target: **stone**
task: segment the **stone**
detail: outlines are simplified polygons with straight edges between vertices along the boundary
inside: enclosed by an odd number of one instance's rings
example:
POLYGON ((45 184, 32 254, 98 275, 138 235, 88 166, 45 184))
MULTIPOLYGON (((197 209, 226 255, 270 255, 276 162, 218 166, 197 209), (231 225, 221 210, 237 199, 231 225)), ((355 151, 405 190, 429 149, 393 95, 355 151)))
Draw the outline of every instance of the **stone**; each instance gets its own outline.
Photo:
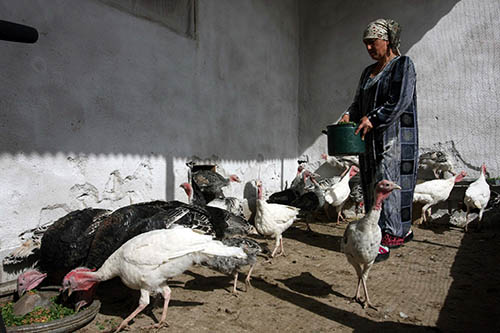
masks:
POLYGON ((13 314, 17 316, 23 316, 33 311, 37 307, 41 307, 46 309, 50 308, 51 303, 49 298, 38 293, 34 293, 28 292, 21 297, 13 306, 13 314))

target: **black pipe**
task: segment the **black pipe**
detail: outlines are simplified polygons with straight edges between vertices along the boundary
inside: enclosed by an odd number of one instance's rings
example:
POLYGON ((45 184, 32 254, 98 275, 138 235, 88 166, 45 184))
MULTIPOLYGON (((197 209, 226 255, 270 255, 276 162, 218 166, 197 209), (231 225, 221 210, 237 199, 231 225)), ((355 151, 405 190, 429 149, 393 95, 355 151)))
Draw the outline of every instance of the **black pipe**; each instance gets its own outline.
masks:
POLYGON ((38 39, 38 31, 34 28, 24 25, 6 21, 0 20, 0 40, 15 42, 26 43, 35 43, 38 39))

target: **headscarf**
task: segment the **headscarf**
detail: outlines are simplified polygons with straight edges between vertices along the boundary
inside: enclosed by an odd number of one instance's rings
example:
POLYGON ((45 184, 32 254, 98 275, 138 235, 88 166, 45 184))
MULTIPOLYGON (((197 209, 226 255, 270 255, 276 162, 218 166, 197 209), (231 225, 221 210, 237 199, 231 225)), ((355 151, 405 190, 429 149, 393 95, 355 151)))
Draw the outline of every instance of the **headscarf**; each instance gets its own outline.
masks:
POLYGON ((371 39, 376 38, 389 41, 389 45, 395 54, 399 56, 401 51, 399 49, 400 45, 400 35, 401 29, 399 23, 391 19, 378 19, 368 24, 363 33, 363 39, 371 39))

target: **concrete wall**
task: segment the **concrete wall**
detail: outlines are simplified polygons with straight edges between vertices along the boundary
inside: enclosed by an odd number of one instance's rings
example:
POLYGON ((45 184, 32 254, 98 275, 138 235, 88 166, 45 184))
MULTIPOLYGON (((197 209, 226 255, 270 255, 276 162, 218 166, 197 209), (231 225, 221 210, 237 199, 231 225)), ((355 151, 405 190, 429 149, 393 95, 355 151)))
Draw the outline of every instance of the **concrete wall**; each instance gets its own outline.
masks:
MULTIPOLYGON (((186 199, 177 185, 187 180, 186 161, 196 158, 218 164, 224 174, 237 173, 245 182, 227 188, 227 194, 241 197, 249 191, 248 181, 261 177, 269 191, 281 188, 294 175, 297 155, 308 155, 313 162, 326 150, 326 138, 320 130, 338 119, 351 101, 362 69, 371 62, 361 42, 361 33, 367 23, 379 17, 391 17, 403 24, 402 51, 413 58, 418 72, 418 94, 421 148, 439 147, 451 151, 462 166, 473 172, 485 160, 493 176, 500 176, 496 110, 500 101, 497 76, 500 35, 498 24, 500 4, 497 0, 389 0, 385 1, 295 0, 227 0, 197 1, 197 39, 186 38, 159 24, 125 13, 95 0, 37 1, 0 1, 2 19, 35 26, 41 35, 34 46, 0 41, 0 58, 3 62, 0 78, 0 212, 0 257, 19 244, 18 233, 55 219, 72 210, 89 206, 113 209, 130 203, 154 199, 186 199)), ((12 278, 2 274, 0 281, 12 278)))
POLYGON ((259 176, 270 190, 281 189, 284 180, 291 179, 297 165, 298 145, 298 6, 296 1, 235 0, 197 1, 197 39, 186 38, 161 25, 91 0, 51 1, 0 1, 2 19, 36 27, 40 35, 38 43, 31 45, 0 41, 0 57, 3 65, 0 74, 0 171, 2 186, 0 193, 0 257, 20 243, 16 236, 21 232, 60 217, 72 210, 89 206, 113 209, 130 203, 154 199, 187 199, 177 186, 187 180, 186 161, 196 157, 218 163, 226 174, 237 173, 245 182, 228 188, 228 194, 242 197, 247 182, 259 176))
POLYGON ((417 72, 417 89, 420 132, 420 145, 422 149, 437 148, 452 154, 457 170, 466 169, 472 177, 478 177, 480 164, 486 162, 491 176, 500 176, 500 157, 496 152, 500 143, 498 107, 500 103, 499 63, 500 55, 500 2, 496 0, 430 0, 412 1, 398 0, 376 1, 323 1, 301 1, 300 86, 300 150, 311 156, 317 156, 326 150, 326 137, 320 134, 320 129, 331 123, 336 122, 351 102, 362 70, 372 62, 361 41, 363 29, 371 21, 378 18, 393 18, 402 25, 402 53, 410 56, 414 61, 417 72))

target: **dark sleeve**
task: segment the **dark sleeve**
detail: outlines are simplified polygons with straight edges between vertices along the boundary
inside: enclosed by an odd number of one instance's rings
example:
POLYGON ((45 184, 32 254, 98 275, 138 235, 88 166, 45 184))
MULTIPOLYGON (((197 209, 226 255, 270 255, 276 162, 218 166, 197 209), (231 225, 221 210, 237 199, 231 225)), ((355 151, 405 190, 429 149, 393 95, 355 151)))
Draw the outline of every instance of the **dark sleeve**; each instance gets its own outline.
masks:
POLYGON ((376 128, 382 128, 388 126, 406 110, 412 102, 414 98, 415 87, 416 83, 416 74, 414 65, 410 58, 406 56, 402 56, 394 65, 392 70, 392 74, 387 93, 387 101, 373 110, 368 114, 368 118, 376 128))
POLYGON ((359 102, 361 86, 363 85, 365 75, 370 67, 369 65, 362 73, 359 81, 353 101, 349 107, 346 112, 349 113, 351 121, 359 122, 359 121, 361 117, 361 112, 359 102))

